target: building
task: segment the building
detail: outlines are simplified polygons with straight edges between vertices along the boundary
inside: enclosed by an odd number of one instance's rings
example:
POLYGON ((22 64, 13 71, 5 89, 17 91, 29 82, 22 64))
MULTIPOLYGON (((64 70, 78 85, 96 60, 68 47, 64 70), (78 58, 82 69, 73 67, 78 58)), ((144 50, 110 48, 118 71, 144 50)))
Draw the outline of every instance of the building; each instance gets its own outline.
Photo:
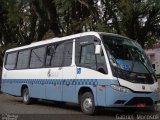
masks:
POLYGON ((160 43, 156 44, 156 46, 152 49, 146 49, 145 51, 149 58, 152 64, 154 69, 155 69, 155 73, 158 75, 160 75, 160 43))

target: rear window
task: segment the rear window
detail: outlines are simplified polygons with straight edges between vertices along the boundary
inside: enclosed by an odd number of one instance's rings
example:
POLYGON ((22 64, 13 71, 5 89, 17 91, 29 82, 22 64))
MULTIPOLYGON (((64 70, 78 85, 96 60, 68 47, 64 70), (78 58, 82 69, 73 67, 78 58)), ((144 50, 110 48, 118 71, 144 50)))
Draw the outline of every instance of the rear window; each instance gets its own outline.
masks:
POLYGON ((5 67, 8 69, 12 69, 10 70, 15 69, 17 56, 17 52, 12 52, 14 53, 8 53, 6 59, 5 67))

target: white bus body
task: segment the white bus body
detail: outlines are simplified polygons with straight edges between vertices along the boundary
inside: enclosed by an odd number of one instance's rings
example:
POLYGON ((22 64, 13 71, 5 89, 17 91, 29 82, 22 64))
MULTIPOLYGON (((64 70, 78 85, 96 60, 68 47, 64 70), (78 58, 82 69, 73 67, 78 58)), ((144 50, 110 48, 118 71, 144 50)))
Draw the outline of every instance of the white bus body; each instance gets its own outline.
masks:
POLYGON ((158 84, 150 67, 150 64, 143 51, 137 43, 125 37, 116 34, 92 32, 87 32, 60 38, 55 38, 48 40, 37 42, 24 46, 7 50, 4 59, 1 90, 2 92, 16 96, 23 96, 23 103, 28 104, 34 99, 45 99, 57 101, 80 103, 82 111, 87 114, 94 114, 96 106, 107 107, 143 107, 154 106, 158 101, 158 84), (137 59, 135 55, 139 55, 141 59, 137 59), (142 51, 142 56, 138 53, 142 51))

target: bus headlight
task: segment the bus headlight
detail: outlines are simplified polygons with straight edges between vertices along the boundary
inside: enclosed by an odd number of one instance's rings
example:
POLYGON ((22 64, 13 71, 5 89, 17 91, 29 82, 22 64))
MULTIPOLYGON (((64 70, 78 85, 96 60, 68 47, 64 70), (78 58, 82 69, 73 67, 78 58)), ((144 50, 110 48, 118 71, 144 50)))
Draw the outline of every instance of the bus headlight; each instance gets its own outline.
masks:
POLYGON ((130 90, 124 87, 117 85, 113 84, 112 86, 111 84, 111 88, 118 91, 126 93, 130 92, 130 90))

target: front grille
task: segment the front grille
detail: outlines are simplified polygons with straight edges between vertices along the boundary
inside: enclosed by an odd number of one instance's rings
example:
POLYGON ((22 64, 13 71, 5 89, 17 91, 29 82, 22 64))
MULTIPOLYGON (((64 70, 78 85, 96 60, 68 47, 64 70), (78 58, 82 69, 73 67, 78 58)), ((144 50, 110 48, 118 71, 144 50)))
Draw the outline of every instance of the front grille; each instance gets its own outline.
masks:
POLYGON ((125 105, 129 105, 133 106, 131 105, 142 104, 146 104, 144 105, 149 106, 153 105, 153 100, 151 98, 145 97, 134 97, 134 98, 127 102, 125 105))

